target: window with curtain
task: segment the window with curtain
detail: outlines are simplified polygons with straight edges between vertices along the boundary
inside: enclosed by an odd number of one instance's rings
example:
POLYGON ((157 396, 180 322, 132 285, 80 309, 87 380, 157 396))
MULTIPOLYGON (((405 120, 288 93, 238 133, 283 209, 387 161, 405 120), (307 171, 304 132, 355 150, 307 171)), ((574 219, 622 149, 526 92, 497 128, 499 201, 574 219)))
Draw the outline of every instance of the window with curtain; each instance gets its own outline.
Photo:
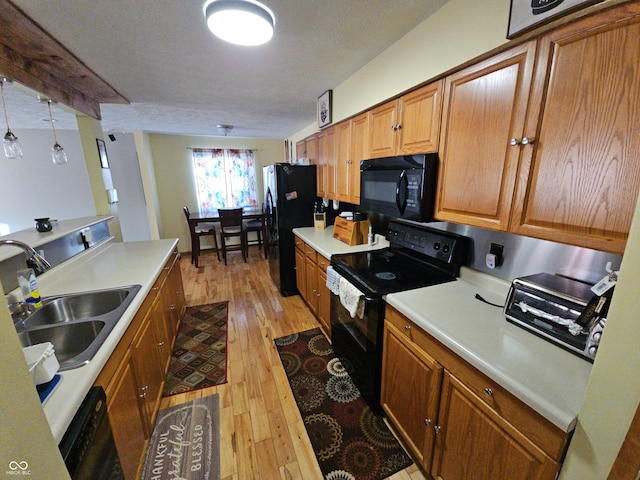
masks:
POLYGON ((201 210, 213 210, 221 208, 231 208, 257 206, 255 163, 253 150, 223 149, 194 149, 192 151, 198 202, 201 210))

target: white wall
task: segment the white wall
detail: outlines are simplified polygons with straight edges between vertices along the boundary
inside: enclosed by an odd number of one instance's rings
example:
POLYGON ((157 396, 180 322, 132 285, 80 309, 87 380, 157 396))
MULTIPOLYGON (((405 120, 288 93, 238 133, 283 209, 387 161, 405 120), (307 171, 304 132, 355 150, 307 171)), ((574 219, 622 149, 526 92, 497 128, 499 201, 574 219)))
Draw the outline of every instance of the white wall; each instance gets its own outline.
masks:
POLYGON ((152 239, 148 219, 140 169, 133 134, 112 133, 116 140, 112 141, 109 136, 105 136, 105 144, 108 152, 109 162, 113 184, 117 191, 119 200, 115 207, 119 216, 122 233, 123 241, 139 241, 152 239))
POLYGON ((54 142, 51 129, 23 129, 14 132, 19 138, 24 154, 23 160, 9 160, 0 152, 0 229, 4 228, 9 230, 0 231, 2 235, 35 226, 34 218, 45 217, 61 220, 96 215, 87 169, 78 131, 56 131, 59 142, 67 153, 68 161, 67 165, 54 165, 50 158, 50 151, 54 142))
MULTIPOLYGON (((415 86, 507 42, 506 36, 509 14, 509 0, 485 0, 481 1, 451 0, 439 10, 341 84, 327 87, 333 89, 333 124, 338 122, 415 86)), ((318 130, 315 122, 290 138, 294 143, 318 130)))
POLYGON ((258 204, 262 203, 263 193, 262 167, 277 162, 282 162, 285 158, 284 141, 264 139, 221 137, 204 137, 150 134, 148 138, 152 157, 161 223, 160 238, 179 238, 178 248, 180 252, 191 251, 190 235, 182 208, 186 205, 193 211, 197 211, 197 198, 191 148, 245 148, 254 150, 256 166, 256 180, 258 192, 258 204))

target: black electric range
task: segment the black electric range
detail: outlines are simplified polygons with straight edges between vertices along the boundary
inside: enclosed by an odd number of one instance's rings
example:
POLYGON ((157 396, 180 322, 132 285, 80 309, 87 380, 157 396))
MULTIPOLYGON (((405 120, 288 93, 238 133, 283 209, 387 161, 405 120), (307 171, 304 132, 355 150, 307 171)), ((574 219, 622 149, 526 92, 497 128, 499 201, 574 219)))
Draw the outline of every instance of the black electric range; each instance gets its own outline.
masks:
POLYGON ((389 247, 375 250, 344 254, 331 255, 331 264, 335 270, 350 281, 368 296, 383 296, 389 293, 419 288, 455 280, 461 265, 466 259, 469 238, 455 234, 418 225, 390 222, 386 238, 390 243, 389 247))
POLYGON ((470 242, 467 237, 417 224, 391 221, 386 236, 390 247, 368 251, 331 255, 331 267, 342 277, 362 292, 361 300, 363 304, 358 315, 352 316, 342 303, 338 295, 331 295, 331 331, 333 349, 337 356, 346 363, 351 376, 366 401, 373 410, 380 414, 380 390, 383 330, 385 307, 384 296, 390 293, 435 285, 456 280, 461 265, 466 262, 470 242))

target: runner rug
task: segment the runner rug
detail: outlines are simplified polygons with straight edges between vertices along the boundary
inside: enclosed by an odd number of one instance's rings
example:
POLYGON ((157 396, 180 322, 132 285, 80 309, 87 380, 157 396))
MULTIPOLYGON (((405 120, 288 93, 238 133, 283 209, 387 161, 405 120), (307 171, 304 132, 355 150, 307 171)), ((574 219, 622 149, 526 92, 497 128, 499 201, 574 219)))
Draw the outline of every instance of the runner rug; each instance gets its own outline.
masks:
POLYGON ((188 307, 181 322, 174 346, 163 391, 163 396, 167 396, 226 383, 227 359, 228 301, 217 303, 188 307))
POLYGON ((202 398, 158 411, 156 422, 147 450, 141 480, 218 480, 220 475, 219 412, 219 404, 218 393, 202 398))
POLYGON ((376 480, 385 478, 407 467, 413 463, 384 422, 382 417, 375 415, 365 402, 355 385, 351 380, 345 367, 335 355, 327 338, 317 328, 274 340, 321 470, 325 479, 356 480, 376 480))

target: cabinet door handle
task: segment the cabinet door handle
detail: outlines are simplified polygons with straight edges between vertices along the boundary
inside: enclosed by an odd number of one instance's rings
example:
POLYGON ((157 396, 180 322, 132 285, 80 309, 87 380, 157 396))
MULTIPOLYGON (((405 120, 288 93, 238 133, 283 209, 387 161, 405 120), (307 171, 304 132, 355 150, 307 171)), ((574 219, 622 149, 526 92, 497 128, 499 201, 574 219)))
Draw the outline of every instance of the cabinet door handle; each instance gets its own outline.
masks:
POLYGON ((532 144, 534 143, 534 139, 527 137, 523 137, 521 141, 515 138, 512 138, 509 142, 510 146, 527 145, 532 144))
POLYGON ((425 425, 427 425, 427 426, 431 424, 432 422, 433 421, 429 418, 428 418, 424 420, 425 425))
POLYGON ((157 345, 161 347, 164 346, 165 342, 163 340, 161 343, 160 341, 157 345))
POLYGON ((411 330, 411 326, 407 325, 404 326, 405 331, 409 332, 411 330))
POLYGON ((442 427, 438 425, 435 425, 434 428, 436 434, 440 433, 442 427))
POLYGON ((487 387, 483 389, 484 394, 488 397, 492 397, 493 395, 493 390, 491 388, 487 387))

